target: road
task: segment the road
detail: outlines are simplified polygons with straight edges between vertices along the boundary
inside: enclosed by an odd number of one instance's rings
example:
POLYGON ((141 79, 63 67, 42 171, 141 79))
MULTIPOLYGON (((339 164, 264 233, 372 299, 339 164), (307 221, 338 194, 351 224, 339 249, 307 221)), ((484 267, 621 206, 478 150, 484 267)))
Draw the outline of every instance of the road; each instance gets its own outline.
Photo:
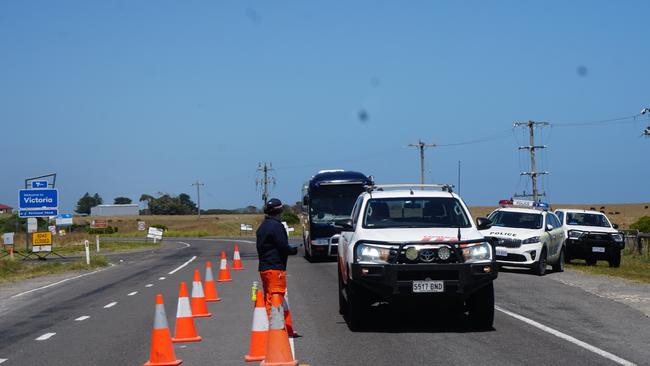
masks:
MULTIPOLYGON (((553 280, 554 273, 541 278, 522 272, 501 272, 495 285, 497 310, 493 331, 472 332, 463 316, 435 309, 416 311, 379 306, 369 314, 377 319, 376 325, 362 332, 352 333, 337 311, 336 263, 309 263, 301 256, 290 257, 288 281, 289 296, 295 328, 303 335, 294 340, 296 357, 301 363, 313 365, 418 365, 443 363, 453 365, 478 364, 510 365, 533 364, 546 365, 569 364, 575 365, 650 364, 650 320, 642 313, 628 306, 553 280)), ((257 263, 253 239, 180 239, 166 241, 163 248, 152 251, 112 256, 114 266, 80 277, 68 275, 62 284, 55 281, 22 285, 3 285, 0 301, 0 361, 1 365, 141 365, 148 359, 156 293, 163 293, 168 320, 173 329, 179 282, 192 280, 192 272, 210 259, 217 270, 220 250, 232 253, 234 244, 239 244, 245 269, 232 273, 233 283, 218 283, 219 294, 223 301, 208 305, 214 316, 195 320, 202 342, 175 345, 176 355, 187 365, 241 365, 248 350, 252 313, 250 286, 257 277, 257 263)))

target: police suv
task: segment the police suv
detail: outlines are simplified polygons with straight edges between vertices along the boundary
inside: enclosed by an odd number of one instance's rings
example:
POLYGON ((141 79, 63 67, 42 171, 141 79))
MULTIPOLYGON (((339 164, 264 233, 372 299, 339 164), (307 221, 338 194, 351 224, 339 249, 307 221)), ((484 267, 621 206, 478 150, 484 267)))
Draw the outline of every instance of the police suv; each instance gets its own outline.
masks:
POLYGON ((501 207, 491 213, 488 217, 492 224, 491 228, 481 231, 483 235, 491 239, 495 245, 496 257, 497 262, 503 266, 523 267, 532 269, 538 275, 543 276, 546 272, 547 264, 552 265, 553 271, 560 272, 564 270, 565 254, 564 244, 565 240, 565 235, 560 222, 556 215, 548 211, 548 204, 523 200, 501 200, 499 203, 501 207))
POLYGON ((596 211, 573 209, 557 209, 555 212, 562 224, 562 227, 566 235, 566 258, 567 262, 573 259, 585 259, 587 265, 595 265, 597 260, 604 260, 608 261, 610 267, 620 267, 621 252, 625 245, 623 234, 618 231, 618 226, 610 222, 604 213, 596 211))
POLYGON ((379 185, 370 187, 358 197, 352 211, 351 219, 336 221, 341 230, 338 255, 339 298, 339 311, 346 316, 350 329, 357 330, 363 323, 365 314, 373 303, 380 301, 390 302, 404 300, 410 303, 427 301, 461 307, 462 312, 467 311, 472 325, 479 328, 492 327, 494 315, 494 298, 493 281, 497 276, 497 265, 494 260, 493 249, 477 229, 489 227, 489 220, 479 217, 475 226, 465 204, 449 185, 417 185, 379 185))

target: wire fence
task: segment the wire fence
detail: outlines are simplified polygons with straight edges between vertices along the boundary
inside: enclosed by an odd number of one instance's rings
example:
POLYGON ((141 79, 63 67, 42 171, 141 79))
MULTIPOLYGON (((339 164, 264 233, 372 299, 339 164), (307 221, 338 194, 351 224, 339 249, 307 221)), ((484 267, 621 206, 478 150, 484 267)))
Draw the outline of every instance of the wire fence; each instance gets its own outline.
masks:
POLYGON ((644 233, 637 230, 622 230, 625 236, 625 254, 634 254, 650 256, 650 233, 644 233))

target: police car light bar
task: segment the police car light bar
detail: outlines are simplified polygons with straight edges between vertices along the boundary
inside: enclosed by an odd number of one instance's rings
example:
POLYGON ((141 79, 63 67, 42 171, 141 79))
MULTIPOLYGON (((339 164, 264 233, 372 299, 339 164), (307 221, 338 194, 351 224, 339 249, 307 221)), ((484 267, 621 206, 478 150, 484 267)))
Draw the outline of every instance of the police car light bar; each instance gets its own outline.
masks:
POLYGON ((549 203, 531 201, 531 200, 499 200, 499 206, 503 207, 507 206, 526 207, 533 208, 537 208, 545 210, 549 209, 549 203))

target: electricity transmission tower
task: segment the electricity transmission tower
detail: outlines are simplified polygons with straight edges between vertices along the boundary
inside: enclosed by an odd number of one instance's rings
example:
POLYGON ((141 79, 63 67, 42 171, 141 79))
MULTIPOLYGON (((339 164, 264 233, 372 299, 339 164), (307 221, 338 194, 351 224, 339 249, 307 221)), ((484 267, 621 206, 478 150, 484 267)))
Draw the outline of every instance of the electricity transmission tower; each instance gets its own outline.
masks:
POLYGON ((272 183, 274 187, 276 183, 275 178, 271 176, 271 172, 275 169, 272 168, 272 163, 264 163, 259 163, 258 166, 257 171, 262 172, 262 177, 256 180, 256 186, 261 186, 262 190, 262 199, 265 205, 268 200, 269 200, 269 196, 270 186, 272 183))
POLYGON ((518 150, 528 150, 530 157, 530 171, 526 172, 521 172, 520 175, 526 175, 530 176, 532 183, 532 193, 526 193, 525 191, 521 194, 514 194, 515 197, 525 198, 532 197, 535 202, 539 201, 539 197, 546 196, 545 192, 539 192, 537 185, 537 177, 541 175, 545 175, 549 172, 538 172, 536 169, 536 150, 547 148, 545 145, 535 145, 535 127, 543 127, 551 124, 547 122, 541 122, 530 121, 526 122, 515 122, 514 127, 527 127, 529 131, 529 146, 520 146, 518 150))
POLYGON ((197 190, 197 215, 199 219, 201 215, 200 192, 200 187, 206 185, 198 180, 196 182, 192 184, 192 186, 196 186, 197 190))
POLYGON ((424 149, 428 147, 434 147, 437 145, 433 144, 427 144, 420 140, 415 144, 410 144, 407 146, 411 147, 415 147, 419 149, 420 165, 420 180, 421 184, 425 184, 425 179, 424 158, 424 149))

